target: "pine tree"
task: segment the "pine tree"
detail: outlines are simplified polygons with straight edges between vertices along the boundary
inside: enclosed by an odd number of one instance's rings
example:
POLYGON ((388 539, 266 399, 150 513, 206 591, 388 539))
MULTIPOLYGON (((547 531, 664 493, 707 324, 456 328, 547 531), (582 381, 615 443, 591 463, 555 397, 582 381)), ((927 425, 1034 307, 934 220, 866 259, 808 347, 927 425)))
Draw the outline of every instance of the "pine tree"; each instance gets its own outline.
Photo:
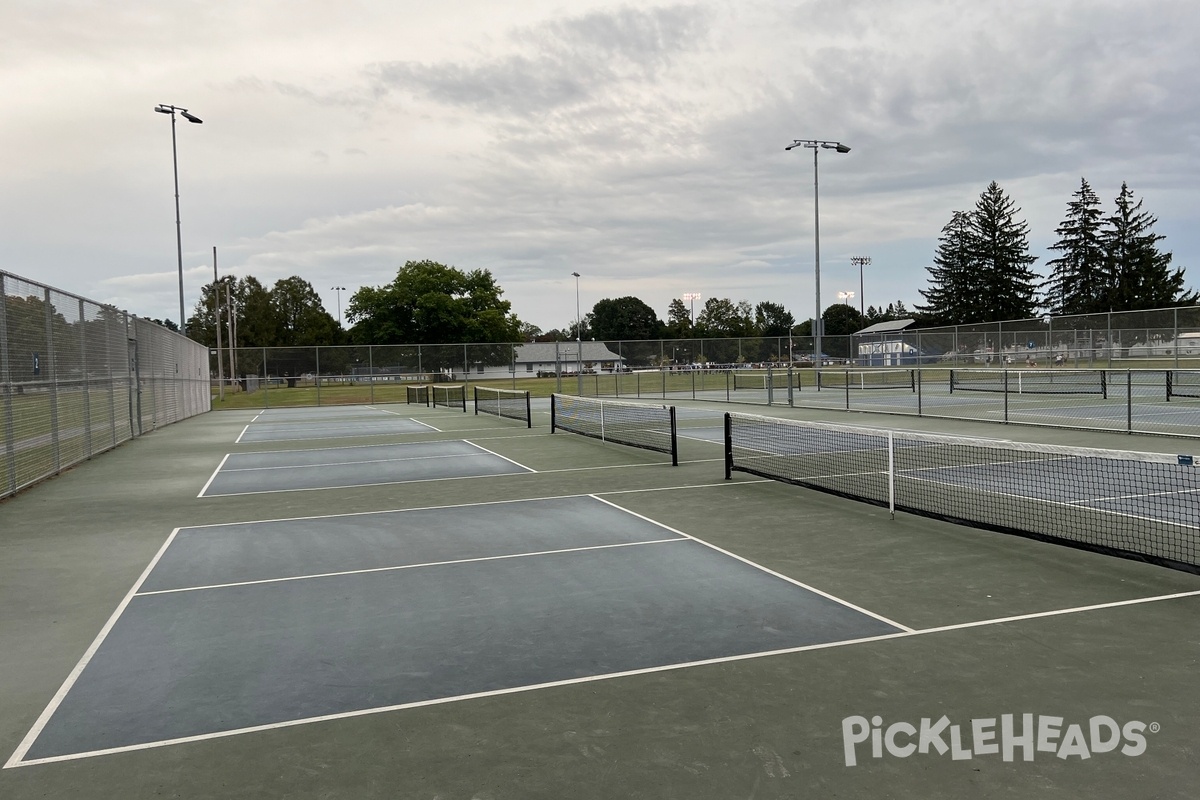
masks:
POLYGON ((1060 315, 1093 313, 1108 310, 1108 285, 1106 273, 1105 251, 1101 241, 1101 229, 1103 217, 1098 197, 1084 178, 1079 189, 1072 195, 1073 199, 1067 206, 1067 215, 1056 230, 1059 240, 1049 248, 1059 252, 1060 256, 1047 262, 1052 271, 1050 277, 1042 286, 1046 293, 1045 304, 1050 313, 1060 315))
POLYGON ((1106 227, 1100 236, 1105 252, 1105 266, 1108 285, 1107 310, 1118 311, 1148 309, 1195 303, 1197 299, 1196 292, 1184 292, 1184 272, 1182 268, 1171 271, 1172 253, 1159 251, 1157 243, 1165 238, 1151 231, 1158 219, 1141 209, 1142 201, 1133 202, 1133 195, 1124 181, 1116 201, 1117 211, 1106 220, 1106 227))
POLYGON ((980 196, 972 216, 975 273, 971 277, 972 291, 969 319, 964 321, 994 321, 1034 317, 1038 302, 1037 297, 1038 275, 1030 268, 1037 259, 1029 254, 1028 225, 1025 221, 1017 221, 1014 216, 1020 211, 994 180, 980 196))
POLYGON ((976 273, 974 230, 970 214, 963 211, 954 211, 950 221, 943 227, 933 265, 928 267, 930 287, 926 290, 918 290, 928 303, 923 306, 918 305, 917 310, 927 315, 934 321, 944 324, 954 324, 974 321, 970 315, 974 302, 972 297, 973 285, 976 273))

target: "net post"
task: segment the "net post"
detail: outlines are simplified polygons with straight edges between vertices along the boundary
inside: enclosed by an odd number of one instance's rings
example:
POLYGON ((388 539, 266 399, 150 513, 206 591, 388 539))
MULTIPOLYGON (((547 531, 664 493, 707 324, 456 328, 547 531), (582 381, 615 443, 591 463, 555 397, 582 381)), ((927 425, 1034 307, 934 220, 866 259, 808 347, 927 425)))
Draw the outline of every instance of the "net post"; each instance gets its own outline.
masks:
POLYGON ((1004 423, 1008 423, 1009 419, 1009 369, 1003 369, 1003 396, 1004 400, 1003 405, 1003 419, 1004 423))
POLYGON ((727 412, 724 415, 725 470, 725 479, 729 481, 732 477, 733 467, 732 421, 731 423, 731 413, 727 412))
POLYGON ((888 483, 889 511, 892 519, 895 520, 895 481, 894 458, 894 439, 893 432, 889 430, 887 435, 888 445, 888 483))
POLYGON ((850 410, 850 374, 848 370, 843 370, 844 378, 845 409, 850 410))
POLYGON ((474 407, 474 414, 477 415, 479 414, 479 400, 478 393, 479 387, 474 385, 473 389, 474 407))
POLYGON ((1127 433, 1132 434, 1132 369, 1126 369, 1127 385, 1127 433))
POLYGON ((914 371, 915 385, 915 390, 917 397, 917 417, 923 416, 922 399, 923 401, 922 371, 919 367, 914 371))
POLYGON ((551 417, 550 426, 552 435, 556 429, 556 404, 557 394, 552 393, 550 397, 550 413, 551 417))
POLYGON ((525 404, 527 428, 532 428, 532 420, 530 396, 530 392, 526 389, 525 396, 525 404))
POLYGON ((1170 402, 1172 394, 1172 370, 1165 370, 1166 402, 1170 402))
POLYGON ((671 451, 672 466, 678 466, 678 443, 676 417, 676 410, 675 406, 669 406, 671 451))
POLYGON ((1107 373, 1101 369, 1100 374, 1100 385, 1102 398, 1106 400, 1108 396, 1107 387, 1107 373))

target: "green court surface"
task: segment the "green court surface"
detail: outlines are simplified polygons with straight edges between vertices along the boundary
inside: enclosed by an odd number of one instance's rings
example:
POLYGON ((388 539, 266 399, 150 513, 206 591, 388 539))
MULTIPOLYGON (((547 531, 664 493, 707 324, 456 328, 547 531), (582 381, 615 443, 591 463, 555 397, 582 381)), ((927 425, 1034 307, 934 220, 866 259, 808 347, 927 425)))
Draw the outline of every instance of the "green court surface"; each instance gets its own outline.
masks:
MULTIPOLYGON (((887 510, 741 473, 725 480, 720 406, 679 402, 679 467, 666 455, 550 430, 546 402, 535 402, 532 429, 510 420, 423 406, 215 412, 164 427, 0 504, 0 798, 712 798, 956 798, 1193 797, 1200 778, 1197 756, 1200 575, 887 510), (46 740, 68 726, 54 715, 89 684, 98 717, 126 720, 129 746, 52 748, 46 740), (273 724, 226 724, 218 700, 235 691, 272 709, 277 695, 302 708, 273 724), (520 469, 490 473, 449 467, 464 442, 520 469), (252 649, 268 638, 271 660, 309 664, 301 684, 256 669, 252 649), (386 479, 385 460, 442 458, 427 480, 386 479), (173 737, 136 726, 143 706, 162 729, 201 719, 206 734, 173 737), (374 700, 363 674, 390 690, 420 683, 422 702, 374 700), (304 712, 304 702, 333 693, 357 698, 352 713, 304 712), (233 564, 246 597, 203 602, 233 564), (276 471, 251 492, 237 493, 238 468, 276 471), (185 585, 170 615, 145 611, 159 592, 185 585), (347 654, 388 653, 359 673, 347 654), (371 479, 332 479, 333 464, 371 479), (219 473, 227 484, 216 496, 201 491, 219 473), (323 619, 353 623, 326 638, 323 619), (356 594, 360 574, 371 581, 370 593, 356 594), (296 588, 330 581, 320 594, 296 588), (374 425, 384 417, 420 425, 374 425), (238 634, 231 650, 221 621, 238 634)), ((773 416, 1067 445, 1191 454, 1195 440, 765 407, 773 416)))

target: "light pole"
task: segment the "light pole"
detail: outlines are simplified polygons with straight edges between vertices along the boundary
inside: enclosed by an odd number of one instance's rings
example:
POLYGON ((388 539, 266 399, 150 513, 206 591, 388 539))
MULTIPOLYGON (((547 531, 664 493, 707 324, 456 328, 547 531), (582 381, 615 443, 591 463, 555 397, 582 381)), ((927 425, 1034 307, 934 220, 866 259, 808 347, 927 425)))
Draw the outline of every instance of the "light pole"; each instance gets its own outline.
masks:
POLYGON ((213 245, 213 260, 214 280, 212 286, 214 301, 214 318, 216 334, 218 369, 219 401, 224 402, 224 371, 222 349, 220 287, 217 266, 217 248, 213 245))
POLYGON ((583 396, 583 390, 582 359, 581 353, 582 347, 582 327, 580 311, 580 303, 579 284, 580 274, 576 272, 572 272, 576 282, 577 330, 577 368, 578 396, 583 396))
POLYGON ((839 291, 837 294, 839 300, 843 302, 845 305, 849 305, 849 300, 853 299, 856 294, 852 291, 839 291))
POLYGON ((337 293, 338 323, 340 328, 342 325, 342 318, 340 300, 340 292, 346 290, 346 287, 336 286, 330 288, 337 293))
POLYGON ((690 321, 691 329, 690 333, 692 338, 695 338, 694 323, 695 325, 694 302, 702 297, 699 293, 684 293, 682 297, 685 300, 690 301, 691 316, 690 321))
POLYGON ((863 266, 871 264, 871 257, 851 257, 851 264, 858 266, 860 273, 860 288, 859 292, 860 304, 860 314, 865 317, 865 295, 863 279, 863 266))
POLYGON ((176 219, 180 322, 180 333, 186 335, 182 255, 177 154, 175 127, 176 118, 174 113, 178 112, 191 123, 201 124, 202 120, 189 113, 186 109, 167 104, 159 104, 154 110, 159 113, 169 114, 171 117, 172 145, 176 219))
POLYGON ((814 154, 814 204, 815 236, 815 278, 816 312, 813 324, 814 352, 814 367, 822 367, 821 341, 822 315, 820 292, 819 200, 818 179, 818 149, 832 149, 841 154, 850 152, 850 147, 836 141, 814 140, 795 140, 785 150, 790 150, 799 146, 812 149, 814 154))

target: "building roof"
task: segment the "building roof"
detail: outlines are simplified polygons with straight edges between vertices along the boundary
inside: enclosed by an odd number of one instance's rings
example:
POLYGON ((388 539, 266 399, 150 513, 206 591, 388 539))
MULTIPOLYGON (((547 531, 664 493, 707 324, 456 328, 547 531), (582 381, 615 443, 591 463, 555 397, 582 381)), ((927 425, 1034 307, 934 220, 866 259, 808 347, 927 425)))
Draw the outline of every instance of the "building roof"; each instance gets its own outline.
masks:
POLYGON ((914 324, 915 320, 910 318, 877 323, 861 330, 853 335, 875 334, 897 332, 905 329, 914 324))
MULTIPOLYGON (((548 364, 555 363, 556 357, 561 361, 574 361, 580 358, 575 340, 553 343, 532 343, 520 345, 515 348, 514 359, 516 363, 537 363, 548 364)), ((623 361, 621 356, 611 351, 604 342, 583 341, 581 360, 592 362, 618 362, 623 361)))

